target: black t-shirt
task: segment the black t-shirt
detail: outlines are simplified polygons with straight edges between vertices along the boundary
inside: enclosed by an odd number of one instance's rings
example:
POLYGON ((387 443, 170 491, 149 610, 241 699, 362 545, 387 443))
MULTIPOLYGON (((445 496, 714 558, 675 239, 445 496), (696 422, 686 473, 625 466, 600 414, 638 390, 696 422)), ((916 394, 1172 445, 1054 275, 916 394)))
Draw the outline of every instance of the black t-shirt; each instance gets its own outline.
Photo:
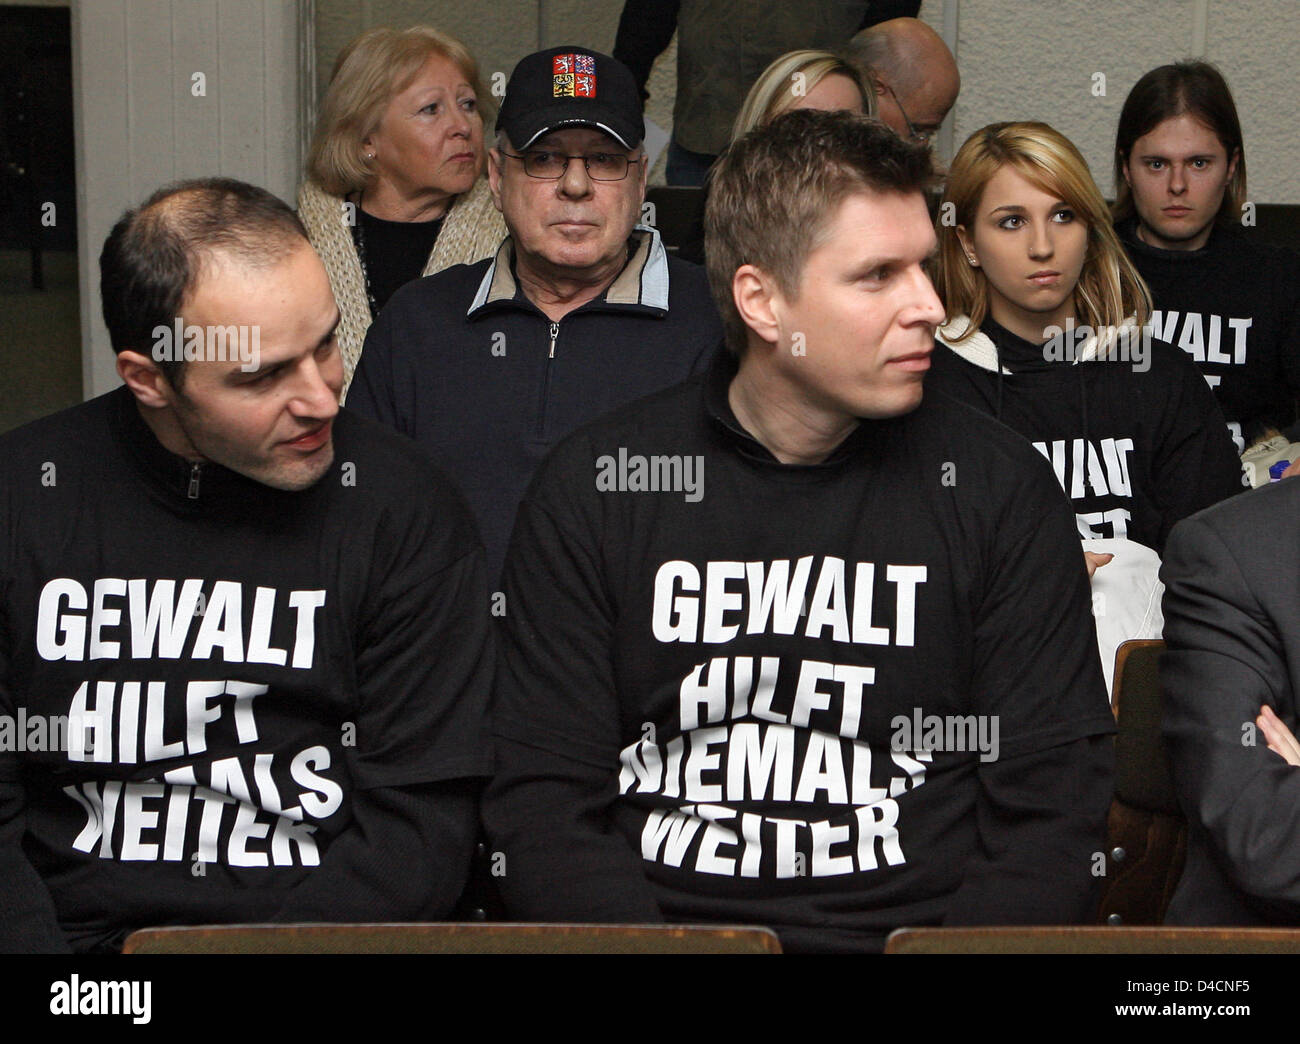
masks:
POLYGON ((1150 288, 1155 306, 1150 324, 1155 336, 1187 352, 1213 389, 1240 452, 1271 428, 1282 430, 1295 423, 1300 392, 1300 255, 1284 248, 1254 241, 1250 229, 1216 225, 1205 247, 1195 251, 1173 251, 1150 246, 1137 238, 1135 220, 1116 228, 1134 264, 1150 288))
POLYGON ((29 728, 21 749, 0 752, 0 786, 25 788, 25 854, 43 879, 73 946, 135 926, 270 920, 301 883, 329 867, 332 847, 350 828, 359 792, 484 776, 491 771, 485 706, 492 665, 482 553, 467 509, 446 478, 408 441, 344 409, 334 421, 335 464, 317 484, 301 492, 276 491, 211 463, 195 468, 164 449, 139 417, 133 396, 124 388, 4 436, 0 472, 4 530, 0 636, 0 714, 48 727, 38 744, 29 728))
POLYGON ((969 408, 934 395, 907 417, 863 423, 822 465, 783 466, 740 428, 726 403, 729 361, 720 358, 712 373, 619 411, 566 440, 544 464, 520 510, 505 573, 506 611, 496 719, 501 755, 484 816, 511 869, 501 883, 514 913, 529 918, 704 921, 772 925, 792 948, 872 948, 897 925, 1016 920, 1062 922, 1086 916, 1091 890, 1087 862, 1098 845, 1111 786, 1104 735, 1113 728, 1100 673, 1085 574, 1067 505, 1043 461, 1018 437, 969 408), (990 761, 972 749, 925 749, 929 720, 983 722, 990 761), (1030 804, 1044 814, 1014 818, 1030 804))
POLYGON ((373 296, 375 313, 382 310, 395 291, 405 284, 421 276, 441 230, 444 218, 440 217, 429 221, 395 222, 373 216, 359 207, 357 212, 358 226, 354 238, 367 280, 369 293, 373 296))
POLYGON ((1050 462, 1060 484, 1072 501, 1081 538, 1128 538, 1161 552, 1171 527, 1184 518, 1243 489, 1244 477, 1215 400, 1189 359, 1158 339, 1132 345, 1128 358, 1070 362, 1064 338, 1057 353, 1021 339, 989 318, 971 339, 952 348, 938 343, 925 389, 941 391, 990 414, 1022 435, 1050 462), (1009 374, 992 368, 994 358, 1009 374))

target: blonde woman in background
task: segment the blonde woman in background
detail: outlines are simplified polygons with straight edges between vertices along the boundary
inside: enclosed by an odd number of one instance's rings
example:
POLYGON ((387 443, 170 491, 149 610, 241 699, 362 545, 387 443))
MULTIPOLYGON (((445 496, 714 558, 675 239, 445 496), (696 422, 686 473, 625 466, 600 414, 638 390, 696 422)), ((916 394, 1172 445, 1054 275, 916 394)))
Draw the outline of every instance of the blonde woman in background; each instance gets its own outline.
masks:
MULTIPOLYGON (((757 127, 765 125, 782 113, 795 109, 845 110, 876 117, 875 93, 865 89, 858 71, 831 52, 815 50, 797 50, 781 55, 766 68, 750 89, 733 126, 731 141, 735 140, 757 127)), ((705 263, 702 223, 695 235, 679 245, 678 256, 701 265, 705 263)))
POLYGON ((813 50, 796 50, 780 56, 767 67, 750 89, 733 127, 732 140, 792 109, 847 110, 876 117, 875 93, 865 89, 858 72, 844 61, 830 52, 813 50))
POLYGON ((487 188, 481 100, 485 97, 475 59, 458 40, 429 26, 418 25, 405 30, 374 28, 353 39, 339 54, 326 91, 298 197, 299 214, 326 267, 341 314, 338 339, 345 367, 344 394, 356 367, 370 323, 394 291, 409 280, 493 255, 507 232, 487 188))

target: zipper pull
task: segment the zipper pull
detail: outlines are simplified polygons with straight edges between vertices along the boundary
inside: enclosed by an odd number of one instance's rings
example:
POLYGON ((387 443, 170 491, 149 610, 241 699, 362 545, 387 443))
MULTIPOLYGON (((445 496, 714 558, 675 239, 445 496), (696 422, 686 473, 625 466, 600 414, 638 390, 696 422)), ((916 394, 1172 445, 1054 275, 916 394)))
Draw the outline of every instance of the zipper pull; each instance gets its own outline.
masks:
POLYGON ((201 465, 195 461, 192 465, 188 490, 188 498, 193 500, 199 498, 199 486, 201 465))
POLYGON ((553 359, 555 355, 555 346, 559 330, 559 326, 558 322, 551 321, 550 326, 550 349, 548 357, 553 359))

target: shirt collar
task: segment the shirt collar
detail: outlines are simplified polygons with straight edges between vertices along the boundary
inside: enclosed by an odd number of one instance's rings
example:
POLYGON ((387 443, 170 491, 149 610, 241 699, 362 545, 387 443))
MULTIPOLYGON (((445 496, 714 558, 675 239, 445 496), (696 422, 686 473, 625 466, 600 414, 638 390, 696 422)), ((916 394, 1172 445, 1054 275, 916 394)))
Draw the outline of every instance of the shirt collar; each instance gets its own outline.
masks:
MULTIPOLYGON (((596 301, 606 307, 646 310, 662 315, 668 312, 669 290, 669 273, 667 253, 657 230, 646 225, 636 225, 629 239, 629 257, 621 271, 596 301)), ((466 314, 470 318, 480 311, 496 305, 519 303, 527 300, 518 286, 514 271, 515 251, 512 237, 506 237, 486 270, 466 314)))
POLYGON ((1152 245, 1141 239, 1137 234, 1138 220, 1136 214, 1119 225, 1116 230, 1123 243, 1140 254, 1167 260, 1176 263, 1203 258, 1212 253, 1217 253, 1218 249, 1226 243, 1230 244, 1233 237, 1234 227, 1221 224, 1217 218, 1212 224, 1209 237, 1204 245, 1198 249, 1189 251, 1168 249, 1152 245))
POLYGON ((277 489, 242 475, 212 461, 193 462, 168 450, 141 416, 135 397, 127 387, 122 386, 111 393, 110 426, 125 458, 141 476, 152 493, 173 509, 185 513, 206 513, 220 507, 229 507, 247 513, 251 504, 267 506, 274 512, 301 498, 308 490, 294 492, 277 489))
POLYGON ((739 368, 739 360, 723 344, 714 353, 712 362, 704 380, 704 408, 711 424, 736 450, 746 457, 782 468, 787 473, 814 473, 821 469, 832 468, 859 453, 863 447, 886 422, 863 419, 823 461, 812 465, 786 464, 781 462, 759 441, 741 425, 730 405, 729 390, 739 368))

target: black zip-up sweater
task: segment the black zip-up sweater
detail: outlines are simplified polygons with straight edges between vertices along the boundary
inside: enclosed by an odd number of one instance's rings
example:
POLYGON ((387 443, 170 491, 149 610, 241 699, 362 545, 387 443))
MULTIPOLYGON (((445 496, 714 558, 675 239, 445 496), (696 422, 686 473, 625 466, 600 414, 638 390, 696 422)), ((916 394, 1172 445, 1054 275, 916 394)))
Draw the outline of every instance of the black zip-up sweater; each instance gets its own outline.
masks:
POLYGON ((476 824, 473 779, 491 772, 485 707, 493 664, 481 551, 466 507, 445 478, 412 443, 343 409, 334 422, 335 464, 312 488, 280 492, 213 464, 195 466, 162 448, 124 388, 0 437, 0 562, 0 731, 0 747, 0 951, 114 949, 131 929, 153 925, 241 922, 435 919, 448 915, 465 880, 476 824), (92 730, 70 727, 63 742, 51 744, 53 721, 102 714, 92 730))
POLYGON ((757 923, 775 927, 788 950, 880 949, 886 932, 903 924, 1075 923, 1089 918, 1095 899, 1089 861, 1100 846, 1111 792, 1110 716, 1096 649, 1087 582, 1069 510, 1045 463, 1019 437, 975 411, 935 394, 904 418, 862 423, 822 465, 784 466, 740 427, 726 402, 733 364, 720 356, 711 373, 625 408, 571 436, 543 465, 520 509, 504 579, 507 602, 496 704, 498 772, 484 799, 485 822, 508 867, 501 886, 514 916, 541 920, 757 923), (914 717, 998 722, 998 751, 988 762, 956 741, 932 751, 897 723, 914 717))
POLYGON ((964 316, 941 330, 925 389, 942 391, 995 417, 1029 440, 1050 463, 1073 506, 1081 538, 1128 538, 1162 553, 1170 528, 1184 517, 1242 490, 1245 479, 1214 398, 1190 361, 1169 345, 1154 339, 1127 345, 1128 360, 1094 358, 1088 345, 1080 341, 1075 354, 1087 357, 1074 363, 1021 338, 988 319, 970 339, 948 342, 944 335, 966 327, 964 316))
POLYGON ((348 407, 389 425, 420 442, 460 485, 475 515, 486 546, 490 581, 499 575, 517 505, 537 465, 562 437, 611 409, 678 382, 704 367, 722 332, 702 268, 668 257, 656 233, 640 228, 633 234, 628 264, 602 295, 553 322, 526 297, 513 275, 513 245, 508 238, 494 259, 452 268, 414 282, 398 291, 371 327, 347 400, 348 407))
POLYGON ((1137 238, 1135 220, 1117 226, 1122 242, 1152 292, 1154 307, 1151 325, 1156 336, 1185 351, 1212 387, 1241 452, 1271 428, 1283 430, 1295 425, 1300 394, 1300 253, 1253 239, 1253 229, 1216 225, 1205 247, 1195 251, 1173 251, 1152 247, 1137 238))

